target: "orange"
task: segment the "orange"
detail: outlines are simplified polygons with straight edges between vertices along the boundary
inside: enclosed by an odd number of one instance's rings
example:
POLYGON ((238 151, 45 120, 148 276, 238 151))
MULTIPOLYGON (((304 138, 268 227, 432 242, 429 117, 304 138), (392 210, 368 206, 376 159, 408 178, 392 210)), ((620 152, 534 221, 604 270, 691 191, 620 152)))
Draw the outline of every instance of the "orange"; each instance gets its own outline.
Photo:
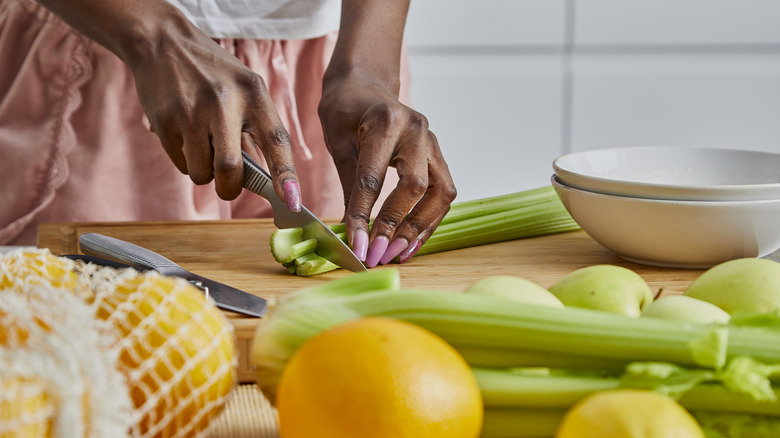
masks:
POLYGON ((580 401, 569 409, 558 428, 555 438, 704 438, 704 433, 694 418, 675 400, 667 396, 650 390, 630 389, 619 389, 594 393, 580 401))
POLYGON ((410 323, 383 317, 364 317, 347 322, 324 331, 305 342, 293 355, 282 373, 276 397, 281 438, 476 438, 480 434, 483 417, 483 406, 480 391, 475 378, 466 362, 450 345, 433 333, 410 323))

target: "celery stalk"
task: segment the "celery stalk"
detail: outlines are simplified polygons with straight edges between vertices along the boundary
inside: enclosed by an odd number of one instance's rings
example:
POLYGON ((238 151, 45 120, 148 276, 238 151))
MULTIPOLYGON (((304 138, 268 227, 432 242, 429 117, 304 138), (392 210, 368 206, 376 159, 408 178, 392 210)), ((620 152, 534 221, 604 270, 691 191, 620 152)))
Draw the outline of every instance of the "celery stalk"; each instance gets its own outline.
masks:
MULTIPOLYGON (((281 325, 281 333, 293 333, 292 342, 286 337, 280 340, 258 332, 254 338, 259 342, 271 343, 271 350, 280 343, 291 353, 310 335, 351 317, 366 316, 384 316, 409 321, 434 332, 454 346, 478 346, 482 348, 569 356, 575 360, 614 362, 614 367, 629 362, 644 361, 667 362, 683 366, 721 369, 736 353, 772 364, 780 363, 780 332, 739 327, 696 325, 651 318, 629 318, 619 315, 581 308, 553 308, 506 301, 500 298, 433 290, 398 289, 398 270, 386 269, 357 274, 299 291, 287 302, 283 301, 259 329, 270 330, 281 325), (339 315, 331 319, 320 317, 327 314, 339 315), (749 329, 750 337, 743 334, 749 329)), ((272 367, 282 367, 287 360, 282 356, 272 367)), ((270 386, 275 386, 275 382, 267 381, 270 386)))
MULTIPOLYGON (((553 308, 510 302, 500 298, 447 292, 443 291, 406 289, 401 291, 369 293, 338 299, 339 304, 348 306, 362 315, 380 315, 409 321, 432 331, 454 345, 476 345, 620 360, 672 362, 687 365, 717 368, 725 365, 727 332, 726 328, 688 324, 651 318, 639 319, 582 308, 553 308)), ((771 354, 780 360, 780 346, 769 348, 765 346, 753 352, 759 355, 771 354)), ((779 336, 772 336, 772 340, 780 340, 779 336)))
MULTIPOLYGON (((486 369, 474 367, 473 371, 481 389, 484 403, 486 407, 567 409, 583 398, 595 392, 623 388, 649 389, 664 393, 663 386, 675 386, 680 384, 680 377, 670 375, 665 383, 661 378, 655 386, 635 385, 636 381, 622 376, 604 374, 600 376, 595 372, 591 375, 582 375, 578 370, 547 370, 547 373, 522 369, 510 370, 486 369)), ((776 416, 780 421, 780 401, 759 401, 747 393, 734 391, 717 382, 700 383, 695 376, 691 375, 693 385, 681 385, 688 387, 682 395, 667 394, 678 400, 681 405, 687 409, 692 410, 776 416)), ((775 393, 780 394, 780 388, 774 388, 775 393)), ((689 370, 693 375, 699 370, 689 370)))
MULTIPOLYGON (((577 230, 579 227, 568 213, 551 186, 546 186, 535 189, 504 195, 453 204, 450 210, 434 232, 418 251, 417 256, 534 236, 577 230)), ((275 231, 271 238, 271 249, 276 260, 288 267, 289 271, 301 276, 312 276, 339 268, 316 255, 316 247, 310 248, 311 242, 302 240, 302 231, 297 233, 288 230, 275 231), (290 263, 301 256, 305 256, 301 262, 295 264, 296 269, 290 269, 290 263), (304 250, 308 250, 312 255, 304 255, 304 250)), ((345 233, 346 229, 343 223, 328 226, 336 233, 345 233)), ((346 242, 346 234, 339 236, 346 242)))
POLYGON ((483 427, 480 438, 552 438, 565 414, 565 410, 557 409, 542 409, 494 408, 485 408, 483 427))
POLYGON ((520 367, 539 367, 581 369, 595 369, 616 372, 622 370, 631 361, 626 361, 573 355, 496 347, 487 347, 483 346, 452 344, 467 362, 475 367, 507 368, 520 367))
POLYGON ((598 391, 617 389, 620 385, 620 379, 612 377, 572 376, 523 374, 507 370, 495 370, 479 368, 472 368, 481 390, 484 404, 493 407, 557 408, 567 408, 586 396, 598 391))
POLYGON ((780 436, 780 418, 757 415, 731 414, 725 414, 718 412, 696 411, 691 411, 692 414, 704 431, 706 438, 776 438, 780 436))

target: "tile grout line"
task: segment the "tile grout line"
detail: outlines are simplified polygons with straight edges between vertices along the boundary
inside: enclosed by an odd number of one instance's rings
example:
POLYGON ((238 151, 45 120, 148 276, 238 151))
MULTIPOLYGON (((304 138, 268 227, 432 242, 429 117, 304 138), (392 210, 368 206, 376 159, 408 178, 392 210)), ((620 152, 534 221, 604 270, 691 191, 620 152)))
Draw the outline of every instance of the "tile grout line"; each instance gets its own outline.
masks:
POLYGON ((566 0, 564 12, 564 37, 562 55, 562 85, 561 92, 562 96, 561 119, 561 155, 572 152, 573 118, 573 73, 572 58, 574 42, 575 20, 575 0, 566 0))

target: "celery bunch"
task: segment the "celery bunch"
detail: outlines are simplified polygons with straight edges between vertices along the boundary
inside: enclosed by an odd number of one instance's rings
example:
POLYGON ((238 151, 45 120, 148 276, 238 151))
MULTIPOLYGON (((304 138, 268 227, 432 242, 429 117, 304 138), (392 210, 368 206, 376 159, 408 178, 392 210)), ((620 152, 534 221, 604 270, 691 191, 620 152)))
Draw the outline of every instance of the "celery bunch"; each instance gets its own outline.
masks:
POLYGON ((780 373, 780 332, 777 328, 742 325, 702 325, 650 318, 634 318, 581 308, 552 308, 508 301, 497 297, 432 290, 405 289, 400 287, 400 276, 398 270, 384 269, 353 275, 301 290, 283 299, 257 331, 252 348, 251 360, 257 372, 259 386, 270 400, 274 400, 277 382, 288 359, 308 338, 327 328, 353 318, 364 316, 386 316, 412 322, 436 333, 458 350, 472 367, 481 388, 486 411, 483 437, 551 437, 562 416, 574 403, 593 392, 624 387, 652 389, 672 396, 699 418, 712 437, 730 436, 717 432, 732 423, 723 424, 724 418, 736 418, 756 438, 776 436, 762 432, 780 429, 780 387, 773 385, 773 377, 780 373))
MULTIPOLYGON (((579 228, 562 204, 551 185, 540 188, 504 195, 453 204, 450 210, 434 233, 419 250, 417 255, 422 255, 528 237, 577 230, 579 228)), ((316 239, 303 239, 302 228, 279 229, 273 233, 271 239, 271 250, 275 259, 287 268, 290 273, 302 276, 312 276, 340 268, 316 254, 316 239)), ((337 224, 329 227, 346 243, 347 241, 345 224, 337 224)))

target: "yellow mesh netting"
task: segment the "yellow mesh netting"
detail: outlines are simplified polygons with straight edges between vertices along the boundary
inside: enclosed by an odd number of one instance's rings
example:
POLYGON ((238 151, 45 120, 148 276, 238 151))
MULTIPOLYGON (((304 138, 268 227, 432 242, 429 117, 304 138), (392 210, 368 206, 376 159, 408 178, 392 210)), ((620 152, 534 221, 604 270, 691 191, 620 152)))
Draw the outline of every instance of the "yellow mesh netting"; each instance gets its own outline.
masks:
POLYGON ((108 325, 95 319, 90 308, 80 299, 63 290, 39 284, 31 287, 23 294, 0 292, 0 414, 0 437, 124 437, 130 425, 131 404, 127 393, 125 381, 117 366, 116 338, 108 325))
POLYGON ((50 437, 52 433, 52 425, 55 414, 55 403, 48 389, 50 383, 36 376, 30 377, 24 377, 13 375, 0 375, 0 437, 9 438, 13 437, 38 438, 50 437))
POLYGON ((40 284, 66 289, 89 307, 93 319, 106 323, 116 337, 117 368, 124 376, 133 406, 130 435, 136 437, 171 437, 203 435, 209 423, 222 409, 236 381, 237 358, 233 331, 225 316, 198 289, 181 279, 164 277, 154 272, 140 273, 133 270, 120 270, 81 263, 53 256, 43 249, 30 252, 16 252, 0 259, 0 289, 23 291, 40 284))

